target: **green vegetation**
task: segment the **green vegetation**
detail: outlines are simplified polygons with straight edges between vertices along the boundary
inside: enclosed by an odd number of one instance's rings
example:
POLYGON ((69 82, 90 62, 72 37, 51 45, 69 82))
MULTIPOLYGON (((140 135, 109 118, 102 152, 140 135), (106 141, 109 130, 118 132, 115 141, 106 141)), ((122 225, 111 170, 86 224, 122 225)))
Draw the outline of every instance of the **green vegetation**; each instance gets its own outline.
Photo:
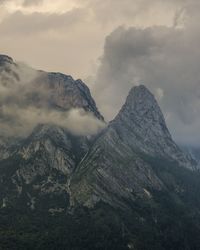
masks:
MULTIPOLYGON (((196 250, 200 249, 200 196, 197 194, 200 189, 200 173, 181 168, 173 163, 158 159, 145 158, 165 185, 165 188, 161 191, 149 190, 152 195, 153 199, 137 199, 133 202, 128 201, 124 201, 129 208, 125 211, 120 210, 116 210, 103 203, 99 203, 94 209, 78 208, 68 213, 64 209, 63 212, 51 214, 47 211, 49 206, 44 205, 49 202, 56 205, 58 203, 62 206, 62 200, 50 200, 45 198, 43 206, 38 207, 37 210, 32 211, 19 206, 14 208, 6 209, 0 209, 0 250, 88 250, 93 250, 97 249, 101 250, 122 250, 129 249, 128 245, 137 250, 196 250)), ((62 198, 67 200, 67 196, 62 198)))
POLYGON ((56 249, 63 250, 67 249, 74 250, 114 249, 119 250, 127 249, 125 241, 121 235, 121 228, 117 216, 111 210, 103 209, 93 210, 89 211, 85 209, 79 209, 72 215, 60 214, 52 216, 49 214, 41 211, 36 213, 30 213, 26 211, 1 210, 0 217, 1 224, 0 229, 0 249, 5 250, 9 249, 10 250, 16 249, 17 250, 30 250, 34 249, 41 250, 54 250, 56 249))

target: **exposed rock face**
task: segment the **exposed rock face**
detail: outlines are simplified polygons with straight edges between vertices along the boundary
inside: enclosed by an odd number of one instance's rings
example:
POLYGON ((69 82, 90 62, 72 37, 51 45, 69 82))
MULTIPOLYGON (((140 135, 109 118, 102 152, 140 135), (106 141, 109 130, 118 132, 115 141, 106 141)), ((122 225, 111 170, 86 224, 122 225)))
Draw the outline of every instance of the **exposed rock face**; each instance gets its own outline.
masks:
POLYGON ((55 126, 47 125, 38 125, 31 135, 25 140, 22 146, 17 153, 26 163, 19 170, 20 175, 26 183, 30 183, 34 181, 38 176, 48 175, 51 171, 53 169, 57 170, 67 178, 68 178, 77 164, 82 158, 88 150, 88 141, 87 137, 80 137, 72 135, 65 130, 61 128, 55 126))
POLYGON ((86 206, 91 207, 101 200, 115 207, 125 207, 124 200, 134 200, 137 196, 149 198, 148 197, 145 192, 150 192, 151 189, 161 190, 163 186, 162 182, 157 177, 152 170, 150 165, 144 162, 140 156, 136 154, 132 148, 124 142, 113 128, 109 126, 94 144, 89 152, 77 168, 72 178, 71 185, 72 201, 71 199, 72 204, 77 203, 82 204, 86 206))
POLYGON ((44 205, 49 209, 66 208, 68 204, 68 184, 70 176, 77 164, 88 151, 88 139, 85 137, 77 137, 70 134, 62 128, 48 125, 39 125, 28 138, 24 140, 19 149, 9 158, 0 162, 1 166, 0 171, 1 172, 0 179, 0 186, 4 189, 3 187, 10 187, 7 193, 2 192, 1 197, 2 202, 6 200, 6 204, 18 204, 20 201, 22 205, 27 205, 32 209, 40 207, 44 200, 52 199, 54 196, 52 203, 59 197, 60 200, 58 204, 53 204, 50 202, 44 205))
POLYGON ((133 199, 138 196, 146 196, 152 189, 157 190, 162 189, 164 185, 155 174, 148 163, 143 161, 144 156, 151 157, 163 160, 173 161, 178 165, 193 169, 192 161, 190 157, 183 153, 173 141, 165 123, 163 115, 154 97, 145 86, 140 86, 132 89, 128 96, 125 104, 119 113, 116 117, 97 139, 86 156, 75 171, 71 184, 72 195, 75 199, 71 202, 78 202, 88 206, 92 206, 100 200, 107 202, 112 205, 121 205, 121 201, 125 199, 133 199))

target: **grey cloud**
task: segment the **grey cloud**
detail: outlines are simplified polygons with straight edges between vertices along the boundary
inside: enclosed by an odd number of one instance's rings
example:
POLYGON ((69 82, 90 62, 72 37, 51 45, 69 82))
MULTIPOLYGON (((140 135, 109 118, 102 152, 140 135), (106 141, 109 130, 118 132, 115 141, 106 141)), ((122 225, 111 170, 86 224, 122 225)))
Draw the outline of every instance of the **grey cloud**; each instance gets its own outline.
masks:
POLYGON ((43 4, 43 0, 24 0, 23 5, 23 6, 27 7, 41 4, 42 2, 43 4))
MULTIPOLYGON (((82 78, 91 73, 90 61, 95 61, 100 54, 105 36, 118 26, 124 24, 128 26, 147 27, 158 23, 169 27, 154 27, 146 29, 134 28, 129 29, 121 27, 114 31, 106 40, 104 53, 93 93, 95 94, 102 111, 106 114, 109 120, 118 111, 132 85, 142 83, 146 84, 157 96, 164 111, 171 130, 177 139, 182 140, 187 130, 187 140, 192 142, 200 140, 190 131, 196 131, 198 122, 199 70, 199 5, 198 0, 126 0, 122 1, 118 0, 73 0, 80 8, 59 15, 55 12, 59 10, 63 13, 64 9, 56 9, 54 13, 31 13, 34 8, 27 9, 21 8, 23 12, 8 12, 1 6, 1 19, 0 28, 2 53, 10 54, 20 60, 24 60, 39 68, 66 72, 82 78), (182 123, 182 129, 178 129, 182 123)), ((45 3, 48 8, 49 0, 44 0, 42 11, 45 11, 45 3)), ((30 96, 28 91, 24 96, 30 96)))
POLYGON ((172 4, 172 0, 167 1, 159 0, 126 0, 122 1, 118 0, 110 0, 106 1, 98 0, 63 0, 55 1, 45 0, 41 6, 28 6, 24 9, 23 0, 5 0, 12 2, 12 6, 16 6, 16 10, 22 10, 14 13, 14 7, 10 10, 6 5, 0 9, 0 18, 1 53, 6 53, 19 60, 26 61, 35 67, 44 69, 50 71, 54 70, 72 74, 79 78, 84 78, 93 73, 93 69, 92 65, 101 54, 105 37, 116 27, 122 24, 130 25, 151 25, 151 23, 166 23, 171 22, 171 16, 168 18, 168 5, 172 4), (69 12, 69 6, 76 6, 80 9, 73 9, 69 12), (34 10, 39 12, 34 14, 34 10))
POLYGON ((52 13, 54 14, 45 13, 41 13, 37 12, 29 14, 24 14, 20 11, 18 11, 9 16, 3 20, 0 24, 0 31, 1 35, 22 35, 33 34, 41 32, 46 32, 50 30, 55 30, 57 31, 64 28, 66 30, 71 29, 76 23, 80 23, 80 20, 86 16, 86 12, 84 10, 80 9, 74 9, 72 10, 62 14, 52 13))
MULTIPOLYGON (((27 7, 37 5, 43 2, 43 0, 24 0, 22 3, 23 6, 27 7)), ((3 4, 8 2, 12 2, 14 0, 0 0, 0 4, 3 4)))
POLYGON ((67 130, 74 135, 87 136, 93 135, 105 127, 104 123, 96 118, 91 114, 87 113, 81 109, 72 109, 67 112, 61 112, 54 110, 37 108, 32 106, 26 107, 20 107, 17 105, 7 106, 5 105, 0 107, 0 119, 1 123, 0 126, 1 131, 0 135, 12 137, 13 136, 18 136, 23 137, 29 135, 34 128, 39 124, 51 124, 65 128, 67 130))
POLYGON ((150 10, 154 9, 155 13, 156 11, 156 7, 161 4, 163 8, 178 4, 183 4, 183 0, 178 1, 180 0, 175 1, 171 0, 166 1, 160 0, 134 0, 134 4, 132 0, 109 0, 105 1, 99 0, 90 0, 88 1, 84 1, 88 4, 85 5, 91 8, 92 8, 95 14, 97 19, 101 22, 106 23, 112 23, 121 20, 121 24, 122 24, 128 20, 126 19, 132 20, 132 21, 138 16, 140 16, 145 13, 147 15, 150 10))
POLYGON ((190 5, 186 10, 186 12, 184 28, 166 27, 152 27, 144 29, 138 29, 133 27, 129 28, 120 27, 110 34, 107 38, 105 43, 104 52, 98 72, 95 86, 93 90, 94 94, 97 93, 96 98, 101 110, 108 119, 116 114, 123 103, 129 90, 133 85, 144 84, 156 95, 165 114, 168 125, 175 139, 181 143, 196 144, 200 144, 199 128, 200 120, 200 55, 199 51, 200 43, 200 32, 197 20, 198 16, 197 5, 190 5))

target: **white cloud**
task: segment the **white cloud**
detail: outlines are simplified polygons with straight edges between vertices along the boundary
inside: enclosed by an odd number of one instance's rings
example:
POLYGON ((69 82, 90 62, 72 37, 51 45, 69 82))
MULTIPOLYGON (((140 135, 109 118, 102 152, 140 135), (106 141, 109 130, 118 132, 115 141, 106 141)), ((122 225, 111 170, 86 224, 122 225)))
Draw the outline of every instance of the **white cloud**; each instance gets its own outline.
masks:
POLYGON ((1 120, 0 128, 1 130, 0 135, 6 136, 18 136, 23 137, 29 135, 35 127, 39 124, 49 124, 59 126, 66 129, 66 130, 75 135, 82 136, 88 136, 93 135, 97 133, 105 127, 105 123, 99 120, 93 115, 84 111, 83 109, 72 109, 67 112, 59 112, 59 111, 42 108, 37 108, 32 106, 26 107, 20 107, 17 105, 8 106, 4 105, 0 107, 0 122, 1 120))
POLYGON ((52 91, 48 84, 45 80, 46 76, 46 72, 38 72, 23 64, 18 64, 17 66, 13 65, 1 70, 0 75, 0 135, 15 136, 27 136, 39 124, 52 124, 60 126, 66 129, 73 134, 78 135, 91 135, 95 134, 105 126, 105 123, 97 119, 93 114, 80 109, 73 108, 69 110, 59 110, 49 103, 50 97, 52 100, 52 91))

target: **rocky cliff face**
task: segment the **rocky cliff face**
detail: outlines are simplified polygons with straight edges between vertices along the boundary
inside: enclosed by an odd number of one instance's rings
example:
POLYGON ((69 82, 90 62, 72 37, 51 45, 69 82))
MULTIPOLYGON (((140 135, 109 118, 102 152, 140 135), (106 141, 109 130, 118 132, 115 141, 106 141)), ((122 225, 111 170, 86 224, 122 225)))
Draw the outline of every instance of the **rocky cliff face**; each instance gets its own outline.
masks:
POLYGON ((59 127, 48 125, 38 125, 30 136, 24 140, 13 154, 0 162, 0 185, 3 191, 9 187, 9 188, 6 192, 2 192, 0 196, 2 202, 2 206, 17 205, 20 203, 33 209, 45 206, 49 209, 66 209, 68 202, 68 188, 69 178, 78 163, 86 153, 88 150, 89 142, 87 138, 72 135, 67 131, 59 127), (58 203, 54 202, 59 199, 58 203), (48 202, 45 205, 44 201, 48 202))

